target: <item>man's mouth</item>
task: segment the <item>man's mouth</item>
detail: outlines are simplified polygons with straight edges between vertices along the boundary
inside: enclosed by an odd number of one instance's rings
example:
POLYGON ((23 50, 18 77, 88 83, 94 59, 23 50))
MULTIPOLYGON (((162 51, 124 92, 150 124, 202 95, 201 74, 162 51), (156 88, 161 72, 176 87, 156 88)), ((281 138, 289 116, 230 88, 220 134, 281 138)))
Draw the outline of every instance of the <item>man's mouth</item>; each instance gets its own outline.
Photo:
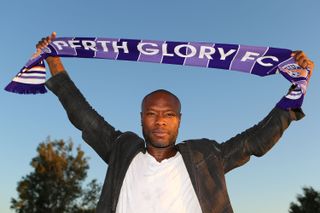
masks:
POLYGON ((152 131, 152 134, 156 136, 157 137, 163 137, 167 135, 169 133, 165 130, 160 129, 156 129, 152 131))

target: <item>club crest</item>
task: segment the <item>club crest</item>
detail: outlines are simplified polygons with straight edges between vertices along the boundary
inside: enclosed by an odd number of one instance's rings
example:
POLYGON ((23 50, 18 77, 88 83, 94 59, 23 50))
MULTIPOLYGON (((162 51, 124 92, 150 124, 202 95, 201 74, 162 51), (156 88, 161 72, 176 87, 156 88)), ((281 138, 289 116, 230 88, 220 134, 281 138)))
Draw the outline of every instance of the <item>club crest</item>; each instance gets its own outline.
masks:
POLYGON ((281 68, 281 71, 286 73, 293 78, 307 78, 308 74, 307 70, 302 68, 303 67, 298 66, 297 64, 291 63, 292 64, 288 64, 281 68))

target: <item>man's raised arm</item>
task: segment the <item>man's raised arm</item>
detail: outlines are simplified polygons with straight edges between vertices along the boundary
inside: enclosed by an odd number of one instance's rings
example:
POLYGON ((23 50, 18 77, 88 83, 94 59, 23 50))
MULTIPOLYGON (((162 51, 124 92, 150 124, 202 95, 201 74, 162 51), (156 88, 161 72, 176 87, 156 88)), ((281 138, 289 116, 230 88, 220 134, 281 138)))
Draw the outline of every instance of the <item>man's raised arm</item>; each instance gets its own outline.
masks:
MULTIPOLYGON (((279 106, 280 101, 275 108, 260 122, 256 125, 252 127, 230 139, 220 145, 221 155, 223 159, 223 164, 225 172, 227 172, 235 168, 240 166, 249 161, 251 155, 257 156, 259 157, 263 155, 273 147, 281 137, 283 133, 288 127, 292 121, 299 120, 304 117, 304 113, 302 112, 301 108, 289 108, 285 109, 279 106)), ((310 77, 312 73, 314 67, 314 63, 306 56, 304 52, 300 51, 295 51, 291 54, 295 59, 298 65, 305 69, 308 68, 310 71, 310 77)), ((291 87, 289 91, 290 92, 294 87, 291 87)))
MULTIPOLYGON (((108 158, 114 144, 115 139, 122 133, 117 131, 98 114, 90 105, 69 77, 59 57, 48 57, 46 61, 50 69, 52 76, 46 83, 46 85, 59 99, 66 111, 69 119, 73 125, 82 131, 82 137, 99 155, 104 161, 108 163, 108 158)), ((36 55, 40 53, 42 48, 46 47, 56 37, 56 33, 52 33, 51 35, 41 40, 36 46, 37 50, 36 55)))

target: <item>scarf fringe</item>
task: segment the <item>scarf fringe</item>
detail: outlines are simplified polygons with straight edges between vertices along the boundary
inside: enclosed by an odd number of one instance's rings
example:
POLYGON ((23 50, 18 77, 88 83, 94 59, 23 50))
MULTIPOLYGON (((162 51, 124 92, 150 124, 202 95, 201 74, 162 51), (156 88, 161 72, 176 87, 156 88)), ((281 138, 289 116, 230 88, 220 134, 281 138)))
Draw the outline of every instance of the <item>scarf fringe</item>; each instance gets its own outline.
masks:
POLYGON ((5 88, 6 91, 21 94, 43 94, 47 92, 46 88, 45 88, 44 84, 33 84, 33 85, 16 82, 13 81, 9 83, 5 88))

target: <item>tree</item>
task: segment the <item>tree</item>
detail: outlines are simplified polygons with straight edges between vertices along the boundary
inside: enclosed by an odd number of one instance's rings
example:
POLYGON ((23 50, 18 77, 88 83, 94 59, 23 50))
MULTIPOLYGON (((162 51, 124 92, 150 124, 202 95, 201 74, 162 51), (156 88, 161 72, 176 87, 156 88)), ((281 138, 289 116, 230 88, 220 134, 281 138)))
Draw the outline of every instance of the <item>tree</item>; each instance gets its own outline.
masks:
POLYGON ((87 176, 87 170, 89 169, 88 158, 84 156, 84 152, 78 146, 74 155, 73 144, 71 140, 66 143, 62 140, 51 141, 49 138, 44 142, 39 144, 37 148, 37 156, 32 159, 30 163, 34 170, 24 177, 18 183, 17 189, 18 195, 17 199, 12 198, 10 207, 19 213, 30 213, 34 212, 53 213, 88 213, 95 212, 95 208, 101 187, 94 178, 86 187, 82 186, 87 176))
POLYGON ((303 189, 304 195, 298 195, 297 197, 298 203, 296 203, 292 202, 290 205, 289 213, 320 213, 320 192, 315 191, 312 187, 304 187, 303 189))

